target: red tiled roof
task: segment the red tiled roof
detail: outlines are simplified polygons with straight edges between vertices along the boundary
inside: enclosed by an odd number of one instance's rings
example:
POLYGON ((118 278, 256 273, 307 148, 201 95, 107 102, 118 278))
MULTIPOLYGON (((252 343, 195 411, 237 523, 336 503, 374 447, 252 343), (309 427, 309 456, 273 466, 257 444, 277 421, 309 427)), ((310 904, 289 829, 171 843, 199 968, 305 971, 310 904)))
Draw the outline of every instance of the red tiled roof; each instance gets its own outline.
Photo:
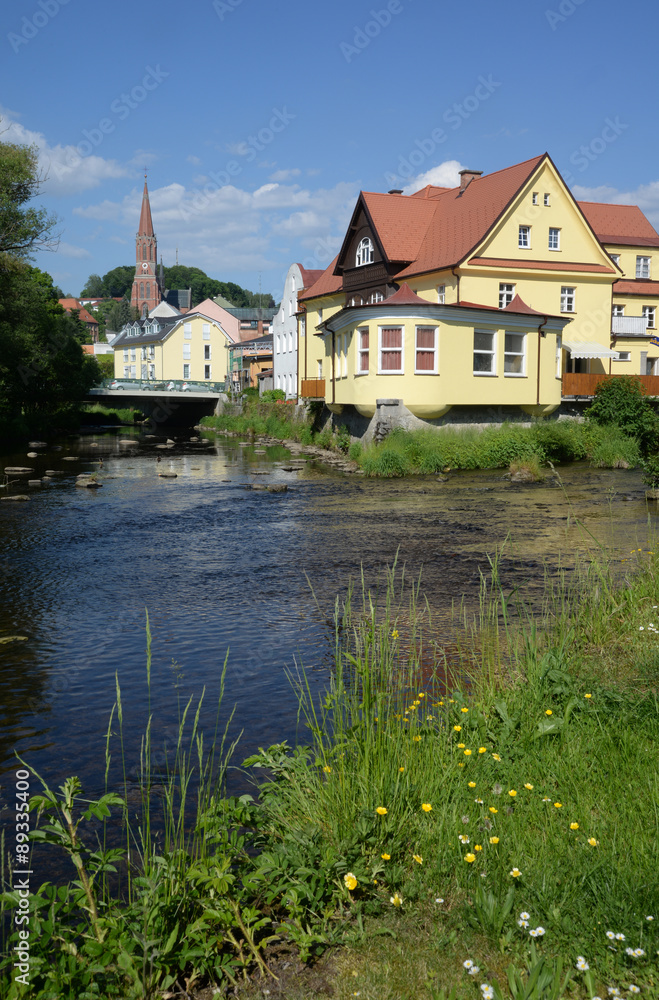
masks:
POLYGON ((328 295, 341 290, 342 286, 342 277, 333 274, 338 259, 338 255, 330 263, 313 285, 309 287, 305 287, 303 294, 297 296, 299 301, 310 298, 314 298, 319 296, 328 295))
POLYGON ((429 184, 418 191, 413 193, 410 197, 427 199, 435 197, 440 194, 453 189, 449 188, 436 186, 429 184))
POLYGON ((298 264, 301 274, 303 284, 303 288, 307 289, 318 280, 323 273, 323 269, 309 269, 305 268, 300 264, 298 264))
POLYGON ((393 195, 369 192, 363 192, 362 197, 373 222, 376 232, 387 258, 391 261, 414 262, 419 255, 430 224, 437 210, 437 204, 435 200, 414 199, 393 195))
POLYGON ((534 316, 541 316, 547 319, 562 319, 569 323, 570 319, 566 315, 550 314, 539 312, 528 306, 517 294, 509 305, 503 309, 499 309, 497 306, 489 305, 467 301, 462 301, 458 304, 452 304, 452 308, 470 308, 490 311, 504 313, 504 312, 523 315, 534 316))
POLYGON ((384 305, 416 305, 414 304, 430 305, 429 301, 420 297, 411 289, 407 283, 403 283, 395 293, 384 300, 384 305))
POLYGON ((501 267, 524 269, 581 271, 614 274, 616 268, 596 264, 572 262, 527 260, 481 257, 471 257, 468 263, 482 266, 501 267))
POLYGON ((505 311, 515 313, 520 313, 540 316, 545 314, 537 311, 526 304, 518 294, 516 294, 509 304, 501 311, 505 311))
POLYGON ((83 352, 88 355, 94 355, 94 345, 88 345, 84 344, 86 345, 81 345, 82 347, 83 352))
POLYGON ((580 208, 600 241, 607 244, 616 243, 626 245, 659 246, 659 236, 638 206, 632 205, 618 205, 589 202, 578 202, 580 208))
POLYGON ((627 280, 619 280, 613 284, 613 294, 626 295, 635 295, 649 297, 659 296, 659 281, 627 280))
POLYGON ((81 305, 77 299, 73 298, 63 298, 58 300, 60 305, 64 308, 66 312, 70 312, 75 309, 78 312, 80 320, 85 323, 98 326, 98 320, 91 315, 85 307, 81 305))

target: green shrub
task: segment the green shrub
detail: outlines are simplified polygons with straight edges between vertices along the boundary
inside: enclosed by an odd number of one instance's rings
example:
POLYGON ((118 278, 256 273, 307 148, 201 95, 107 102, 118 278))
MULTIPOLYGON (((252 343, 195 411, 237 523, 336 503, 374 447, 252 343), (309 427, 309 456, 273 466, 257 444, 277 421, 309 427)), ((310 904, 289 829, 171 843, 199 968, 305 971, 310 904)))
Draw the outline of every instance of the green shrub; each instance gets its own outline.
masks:
POLYGON ((626 435, 637 438, 643 454, 656 449, 659 432, 659 420, 654 409, 648 399, 644 394, 642 384, 639 379, 632 376, 619 376, 598 384, 593 402, 586 412, 586 417, 600 425, 616 425, 626 435))
POLYGON ((263 402, 274 402, 278 400, 286 400, 286 395, 284 391, 280 389, 269 389, 262 392, 259 399, 263 402))

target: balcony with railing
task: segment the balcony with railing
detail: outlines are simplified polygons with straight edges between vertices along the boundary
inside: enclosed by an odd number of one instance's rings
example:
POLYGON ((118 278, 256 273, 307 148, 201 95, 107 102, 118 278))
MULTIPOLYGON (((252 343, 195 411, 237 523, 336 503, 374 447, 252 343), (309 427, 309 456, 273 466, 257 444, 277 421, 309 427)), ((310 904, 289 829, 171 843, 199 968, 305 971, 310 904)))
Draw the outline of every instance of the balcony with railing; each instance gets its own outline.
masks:
POLYGON ((645 336, 647 332, 648 320, 647 316, 617 316, 613 315, 612 320, 611 332, 614 336, 645 336))
POLYGON ((305 399, 325 399, 325 379, 301 379, 301 397, 305 399))
MULTIPOLYGON (((565 373, 562 377, 562 398, 593 397, 597 386, 601 383, 620 377, 616 375, 581 373, 565 373)), ((659 397, 659 375, 635 375, 634 377, 640 382, 645 395, 659 397)))

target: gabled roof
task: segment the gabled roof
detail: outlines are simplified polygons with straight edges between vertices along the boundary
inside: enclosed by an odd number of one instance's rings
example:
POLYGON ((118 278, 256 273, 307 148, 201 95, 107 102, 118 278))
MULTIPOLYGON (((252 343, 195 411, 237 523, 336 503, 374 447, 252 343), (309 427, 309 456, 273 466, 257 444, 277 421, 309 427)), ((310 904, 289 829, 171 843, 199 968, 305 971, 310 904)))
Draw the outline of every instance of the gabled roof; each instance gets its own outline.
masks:
POLYGON ((382 304, 387 306, 392 305, 418 305, 416 304, 428 305, 428 300, 420 297, 411 289, 407 283, 403 283, 395 293, 385 299, 382 304))
POLYGON ((310 288, 320 277, 323 273, 323 269, 308 269, 298 263, 304 290, 310 288))
POLYGON ((92 316, 84 306, 80 304, 79 300, 72 298, 62 298, 57 301, 64 308, 67 313, 74 310, 78 312, 78 317, 82 322, 98 326, 98 320, 92 316))
POLYGON ((590 202, 577 202, 580 208, 600 241, 607 244, 646 246, 659 246, 659 236, 638 206, 632 205, 619 205, 590 202))
POLYGON ((342 276, 333 274, 338 260, 338 255, 334 259, 321 274, 314 284, 309 287, 305 287, 303 293, 298 295, 298 301, 302 301, 306 299, 332 294, 342 289, 342 276))
POLYGON ((419 198, 424 198, 426 199, 436 197, 440 194, 450 190, 451 188, 435 186, 429 184, 418 191, 413 193, 410 197, 419 198))
POLYGON ((393 195, 368 192, 362 192, 361 197, 375 229, 375 233, 389 261, 414 261, 418 256, 429 226, 436 212, 437 204, 434 200, 414 199, 393 195))

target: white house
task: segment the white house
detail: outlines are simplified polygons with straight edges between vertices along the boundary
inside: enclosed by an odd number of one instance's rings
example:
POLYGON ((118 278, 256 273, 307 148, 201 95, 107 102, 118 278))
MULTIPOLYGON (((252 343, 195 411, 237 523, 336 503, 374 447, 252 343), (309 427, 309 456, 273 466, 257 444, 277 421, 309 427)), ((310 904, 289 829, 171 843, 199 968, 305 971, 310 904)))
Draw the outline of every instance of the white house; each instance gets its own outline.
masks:
POLYGON ((322 275, 322 270, 313 270, 305 268, 299 263, 295 263, 290 266, 286 278, 280 307, 272 322, 273 346, 273 374, 274 388, 284 390, 287 399, 297 397, 298 349, 298 294, 305 288, 309 288, 322 275))

